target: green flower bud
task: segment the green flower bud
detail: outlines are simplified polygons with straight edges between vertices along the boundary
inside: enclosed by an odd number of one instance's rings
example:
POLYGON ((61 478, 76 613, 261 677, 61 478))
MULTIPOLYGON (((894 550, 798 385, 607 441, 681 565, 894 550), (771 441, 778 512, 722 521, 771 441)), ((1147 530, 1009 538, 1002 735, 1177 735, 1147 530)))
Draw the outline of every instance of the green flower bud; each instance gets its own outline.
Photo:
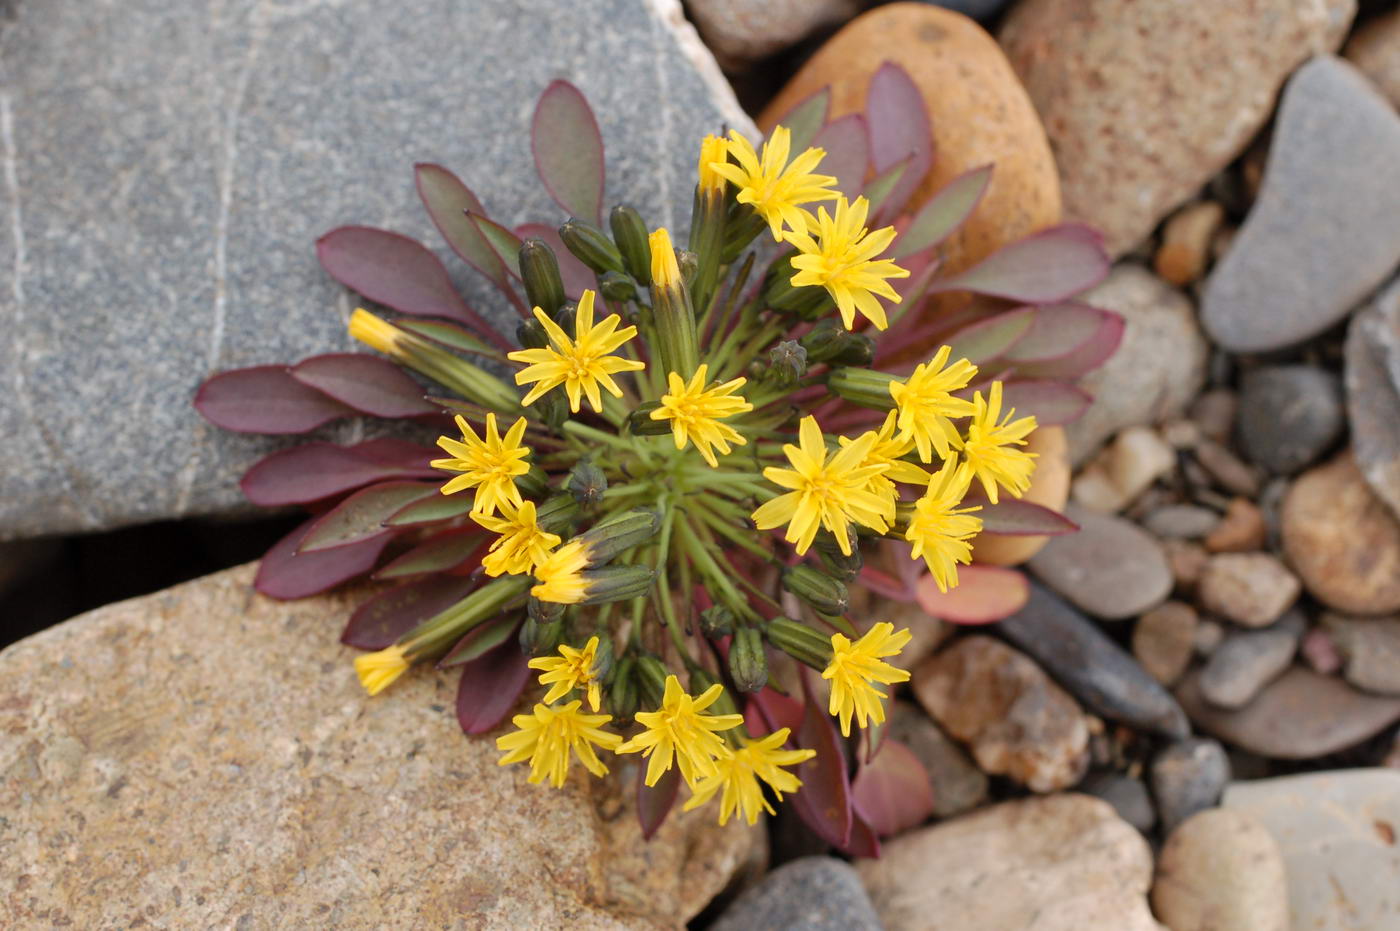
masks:
POLYGON ((604 629, 597 632, 598 638, 598 645, 591 671, 594 677, 600 681, 605 682, 612 676, 615 670, 615 660, 613 640, 611 635, 604 629))
POLYGON ((550 315, 569 337, 573 338, 577 336, 576 325, 577 304, 573 302, 564 302, 550 315))
POLYGON ((873 339, 867 333, 850 333, 851 338, 845 348, 831 360, 833 363, 850 366, 869 366, 873 361, 876 347, 873 339))
POLYGON ((820 322, 801 338, 801 345, 807 350, 809 362, 830 362, 847 365, 858 365, 867 364, 873 359, 874 343, 866 334, 849 332, 838 320, 828 318, 820 322))
POLYGON ((768 678, 768 668, 761 634, 757 629, 749 627, 737 629, 730 644, 728 659, 728 667, 731 679, 738 690, 748 692, 756 692, 763 688, 768 678))
POLYGON ((783 587, 822 614, 836 616, 843 615, 849 606, 849 596, 846 586, 836 579, 810 566, 800 565, 783 570, 782 578, 783 587))
MULTIPOLYGON (((693 667, 690 673, 689 680, 689 693, 697 696, 719 682, 707 669, 699 667, 693 667)), ((739 710, 728 688, 723 688, 722 692, 707 710, 707 713, 718 715, 738 714, 739 710)))
POLYGON ((666 677, 671 673, 657 656, 647 654, 637 658, 634 668, 641 700, 641 705, 653 710, 659 708, 663 701, 666 677))
POLYGON ((653 509, 635 508, 611 516, 575 538, 586 547, 590 566, 604 565, 623 552, 649 540, 659 531, 661 523, 659 513, 653 509))
POLYGON ((765 380, 780 386, 790 386, 805 374, 809 363, 808 351, 798 342, 793 340, 785 340, 778 343, 769 353, 768 365, 761 375, 765 380))
POLYGON ((579 506, 571 494, 555 494, 536 506, 536 521, 541 528, 552 533, 566 535, 572 531, 573 526, 579 515, 579 506))
POLYGON ((570 472, 566 486, 569 492, 581 507, 592 507, 601 502, 608 485, 605 474, 588 458, 579 461, 570 472))
POLYGON ((534 620, 539 624, 547 625, 562 618, 566 605, 542 601, 530 595, 526 603, 528 619, 534 620))
POLYGON ((608 271, 598 275, 600 292, 606 300, 619 303, 634 301, 637 297, 636 285, 630 275, 612 271, 608 271))
POLYGON ((828 388, 834 393, 851 402, 879 410, 891 410, 896 406, 889 390, 890 384, 898 379, 894 375, 863 368, 843 367, 834 369, 827 377, 828 388))
POLYGON ((840 553, 839 549, 833 552, 821 548, 817 550, 823 569, 834 578, 844 582, 850 582, 858 577, 863 567, 863 560, 859 548, 854 548, 849 556, 840 553))
POLYGON ((542 348, 549 346, 548 335, 542 324, 536 319, 532 317, 528 320, 524 320, 516 327, 516 337, 519 344, 525 349, 542 348))
POLYGON ((770 621, 765 630, 766 637, 772 644, 797 660, 815 669, 824 670, 831 661, 833 653, 829 637, 802 623, 785 617, 777 617, 770 621))
POLYGON ((630 434, 643 436, 669 435, 672 431, 671 421, 664 419, 654 419, 650 416, 652 411, 658 410, 661 406, 659 401, 649 401, 641 404, 630 413, 627 423, 630 434))
POLYGON ((553 653, 563 641, 565 630, 562 616, 554 621, 543 622, 529 615, 520 630, 520 644, 523 651, 532 656, 541 656, 553 653))
POLYGON ((608 694, 609 709, 614 716, 620 719, 630 719, 638 709, 638 685, 636 673, 636 661, 629 655, 619 661, 615 668, 608 694))
POLYGON ((648 239, 649 232, 646 223, 638 212, 630 206, 620 205, 613 208, 610 214, 610 224, 614 239, 623 257, 626 270, 641 287, 649 287, 651 280, 651 254, 648 239))
POLYGON ((535 400, 527 409, 527 415, 531 420, 545 425, 557 431, 567 419, 569 414, 567 401, 564 393, 555 391, 546 393, 535 400))
POLYGON ((726 224, 722 250, 720 256, 720 264, 731 264, 768 226, 767 221, 748 204, 740 204, 736 202, 731 207, 726 224))
POLYGON ((646 594, 653 584, 655 573, 651 567, 639 565, 603 566, 602 568, 581 571, 580 576, 586 583, 586 593, 580 604, 589 605, 626 600, 646 594))
POLYGON ((699 619, 701 631, 708 637, 715 638, 723 636, 732 632, 735 620, 735 615, 730 609, 722 605, 714 605, 700 613, 699 619))
POLYGON ((567 249, 577 258, 596 273, 611 271, 625 273, 622 256, 618 248, 602 230, 576 218, 571 218, 559 228, 560 237, 567 249))
POLYGON ((519 252, 519 266, 528 301, 532 307, 539 307, 547 314, 553 314, 566 300, 564 288, 556 256, 546 243, 538 239, 528 239, 521 246, 519 252))

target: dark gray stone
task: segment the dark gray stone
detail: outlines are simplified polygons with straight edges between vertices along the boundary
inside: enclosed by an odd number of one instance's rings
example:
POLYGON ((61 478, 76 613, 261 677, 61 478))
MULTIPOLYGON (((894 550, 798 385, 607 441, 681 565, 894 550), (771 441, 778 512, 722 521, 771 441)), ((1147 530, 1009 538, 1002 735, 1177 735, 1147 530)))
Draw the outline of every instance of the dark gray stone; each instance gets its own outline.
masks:
POLYGON ((1162 750, 1152 762, 1150 775, 1152 787, 1164 833, 1168 833, 1195 813, 1218 805, 1222 794, 1231 777, 1231 767, 1224 749, 1218 741, 1207 738, 1191 738, 1171 745, 1162 750))
POLYGON ((1170 504, 1152 511, 1143 522, 1144 528, 1155 536, 1165 539, 1200 539, 1209 535, 1221 522, 1221 515, 1215 511, 1202 506, 1187 504, 1170 504))
MULTIPOLYGON (((214 371, 351 348, 343 328, 354 299, 316 264, 312 241, 333 226, 352 223, 389 227, 420 238, 445 257, 473 307, 502 321, 512 315, 492 289, 443 247, 414 193, 412 163, 436 160, 455 170, 506 224, 565 219, 535 180, 528 139, 531 106, 550 80, 560 76, 578 83, 598 112, 608 151, 608 203, 624 197, 656 225, 687 223, 699 138, 725 124, 751 127, 674 2, 607 0, 582 6, 496 3, 491 0, 409 0, 395 5, 138 0, 114 5, 53 0, 9 5, 0 40, 0 251, 7 279, 0 288, 0 374, 0 537, 89 529, 239 508, 238 474, 261 454, 285 444, 211 428, 189 406, 198 383, 214 371)), ((350 423, 323 436, 354 439, 362 427, 350 423)))
POLYGON ((1340 380, 1334 374, 1312 366, 1291 365, 1255 369, 1242 378, 1239 426, 1240 439, 1246 456, 1255 464, 1276 475, 1292 474, 1316 461, 1336 443, 1345 428, 1345 418, 1340 380))
POLYGON ((1075 790, 1101 799, 1109 803, 1121 818, 1144 833, 1152 829, 1157 818, 1151 797, 1142 780, 1116 773, 1094 773, 1085 779, 1075 790))
POLYGON ((986 25, 1008 5, 1008 0, 925 0, 925 2, 961 13, 986 25))
POLYGON ((743 893, 711 926, 711 931, 787 931, 801 928, 816 931, 880 931, 882 925, 859 877, 850 864, 834 858, 813 856, 792 861, 769 873, 760 883, 743 893))
POLYGON ((924 766, 930 778, 934 801, 933 815, 940 818, 952 817, 976 807, 984 801, 988 792, 988 776, 972 762, 964 750, 943 732, 933 720, 918 706, 904 701, 896 701, 891 705, 887 736, 905 744, 924 766))
POLYGON ((1357 464, 1368 484, 1393 512, 1400 516, 1400 279, 1389 286, 1365 309, 1356 315, 1349 328, 1345 348, 1345 380, 1348 412, 1351 422, 1353 450, 1357 464))
POLYGON ((1201 320, 1218 345, 1232 352, 1266 351, 1290 345, 1321 332, 1341 319, 1391 272, 1400 256, 1400 225, 1394 221, 1400 206, 1400 115, 1351 64, 1332 56, 1318 56, 1297 70, 1284 89, 1259 196, 1229 250, 1204 284, 1201 320))
POLYGON ((1042 586, 1032 583, 1028 603, 1021 611, 997 625, 1002 635, 1037 661, 1052 676, 1091 711, 1107 719, 1175 738, 1183 738, 1190 732, 1186 716, 1170 693, 1148 674, 1136 660, 1103 633, 1098 627, 1042 586))
POLYGON ((1029 561, 1028 567, 1041 581, 1087 613, 1103 619, 1118 620, 1135 616, 1161 603, 1173 589, 1173 579, 1165 554, 1158 542, 1132 522, 1118 516, 1099 513, 1071 504, 1064 511, 1080 528, 1079 532, 1055 537, 1029 561))
POLYGON ((1298 636, 1290 631, 1269 629, 1231 634, 1210 657, 1200 673, 1200 689, 1206 700, 1221 708, 1236 709, 1248 704, 1266 684, 1284 671, 1291 663, 1297 644, 1298 636))

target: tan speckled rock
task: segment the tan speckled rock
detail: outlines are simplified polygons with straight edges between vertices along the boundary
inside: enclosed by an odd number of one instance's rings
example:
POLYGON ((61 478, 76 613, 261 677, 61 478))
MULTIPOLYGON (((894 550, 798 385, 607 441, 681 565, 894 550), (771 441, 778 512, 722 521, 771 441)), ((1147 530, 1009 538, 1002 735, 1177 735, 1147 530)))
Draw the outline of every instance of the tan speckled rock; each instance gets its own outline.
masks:
POLYGON ((1155 911, 1173 931, 1290 931, 1287 878, 1282 854, 1271 833, 1255 820, 1236 811, 1216 808, 1199 812, 1172 831, 1161 852, 1151 898, 1155 911))
POLYGON ((1041 115, 1059 164, 1066 216, 1100 226, 1114 255, 1136 246, 1166 213, 1192 196, 1243 150, 1270 116, 1279 87, 1296 66, 1313 54, 1338 48, 1356 11, 1356 0, 1249 0, 1213 5, 1107 0, 1024 0, 1013 7, 1000 31, 1000 41, 1041 115))
MULTIPOLYGON (((635 928, 680 927, 720 890, 748 856, 755 836, 738 821, 720 830, 707 810, 669 819, 649 846, 640 843, 629 781, 594 781, 578 768, 563 791, 528 784, 523 767, 498 767, 492 739, 464 739, 452 715, 456 679, 422 670, 373 700, 354 681, 349 651, 335 641, 351 600, 340 594, 284 604, 253 595, 249 565, 90 613, 8 647, 0 656, 0 844, 7 863, 0 898, 0 927, 97 927, 234 928, 635 928)), ((615 766, 615 777, 635 777, 635 763, 615 766)))
POLYGON ((1152 875, 1152 858, 1145 839, 1104 801, 1076 793, 1003 803, 947 822, 905 834, 886 843, 878 860, 859 860, 855 866, 887 931, 1033 929, 1037 931, 1162 931, 1147 907, 1145 897, 1152 875))
POLYGON ((985 197, 964 226, 943 247, 944 270, 950 274, 967 267, 1009 242, 1059 221, 1061 204, 1055 164, 1035 110, 995 40, 971 19, 953 11, 921 3, 904 2, 878 7, 853 20, 819 49, 767 107, 757 121, 766 130, 809 95, 827 85, 832 85, 831 117, 863 109, 870 78, 887 59, 903 66, 924 95, 935 144, 935 163, 910 203, 919 204, 959 174, 993 161, 996 167, 985 197))
POLYGON ((1385 94, 1396 107, 1400 109, 1400 8, 1383 16, 1377 17, 1355 32, 1345 48, 1344 55, 1385 94))

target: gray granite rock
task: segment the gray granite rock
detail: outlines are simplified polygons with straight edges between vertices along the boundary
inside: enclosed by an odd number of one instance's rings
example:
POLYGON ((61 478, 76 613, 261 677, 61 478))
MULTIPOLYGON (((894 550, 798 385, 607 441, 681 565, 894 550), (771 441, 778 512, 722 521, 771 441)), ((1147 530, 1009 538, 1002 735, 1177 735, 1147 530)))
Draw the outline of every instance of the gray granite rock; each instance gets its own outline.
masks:
MULTIPOLYGON (((214 429, 189 407, 196 385, 214 371, 351 348, 343 329, 353 298, 319 269, 313 239, 340 223, 382 225, 419 237, 446 256, 413 190, 412 163, 435 160, 455 169, 502 222, 564 219, 535 181, 527 131, 534 98, 557 76, 577 82, 598 111, 609 155, 608 200, 627 198, 655 224, 685 225, 699 137, 724 125, 751 128, 673 0, 608 0, 584 6, 502 4, 485 0, 412 0, 396 5, 138 0, 111 6, 53 0, 8 6, 0 42, 0 314, 7 336, 0 344, 0 538, 89 529, 239 508, 236 478, 256 457, 282 444, 214 429)), ((503 320, 508 312, 483 280, 449 258, 469 302, 503 320)), ((351 424, 324 435, 350 439, 360 428, 351 424)))
POLYGON ((1087 777, 1075 790, 1110 803, 1118 816, 1144 833, 1152 829, 1156 822, 1156 812, 1151 798, 1142 780, 1118 773, 1094 773, 1087 777))
POLYGON ((1394 221, 1400 206, 1400 115, 1351 64, 1331 56, 1319 56, 1298 69, 1283 92, 1260 195, 1230 248, 1205 283, 1201 319, 1217 343, 1233 352, 1268 351, 1298 342, 1335 324, 1391 272, 1400 256, 1400 225, 1394 221))
POLYGON ((1292 631, 1268 629, 1230 634, 1214 652, 1201 671, 1199 682, 1202 694, 1211 704, 1228 709, 1236 709, 1247 705, 1267 683, 1278 676, 1290 665, 1299 639, 1292 631))
POLYGON ((1152 761, 1150 777, 1153 792, 1164 831, 1170 832, 1178 825, 1198 812, 1216 805, 1231 777, 1231 767, 1224 749, 1219 742, 1208 738, 1190 738, 1165 747, 1152 761))
POLYGON ((1064 512, 1081 527, 1079 532, 1055 537, 1027 563, 1031 572, 1044 583, 1087 613, 1107 620, 1121 620, 1141 613, 1161 603, 1173 589, 1171 571, 1161 545, 1129 520, 1096 512, 1071 504, 1064 512))
POLYGON ((790 47, 818 30, 837 27, 861 11, 863 4, 856 0, 688 0, 687 9, 707 44, 727 69, 741 70, 758 60, 790 47))
POLYGON ((1345 427, 1341 385, 1334 374, 1313 366, 1289 365, 1260 368, 1247 373, 1242 380, 1238 429, 1245 454, 1255 464, 1274 474, 1291 474, 1315 462, 1337 441, 1345 427))
POLYGON ((1096 399, 1083 416, 1066 427, 1071 457, 1076 464, 1086 461, 1104 441, 1127 426, 1159 422, 1180 414, 1201 389, 1205 379, 1208 347, 1189 299, 1141 266, 1125 262, 1115 267, 1104 282, 1081 297, 1086 303, 1111 309, 1125 317, 1124 339, 1113 356, 1102 366, 1087 374, 1079 384, 1096 399))
POLYGON ((1106 636, 1098 627, 1039 584, 1031 584, 1028 603, 1021 611, 996 625, 1001 634, 1033 658, 1091 711, 1107 719, 1175 738, 1185 737, 1189 731, 1186 716, 1171 695, 1128 653, 1106 636))
POLYGON ((1353 453, 1366 481, 1395 514, 1400 515, 1400 278, 1386 288, 1363 310, 1356 315, 1349 328, 1345 348, 1345 377, 1347 412, 1351 420, 1353 453))
POLYGON ((1233 783, 1225 792, 1223 807, 1259 821, 1277 841, 1284 860, 1293 928, 1335 931, 1384 931, 1400 927, 1400 772, 1392 769, 1354 769, 1233 783))
POLYGON ((849 863, 835 858, 811 856, 792 861, 767 874, 763 880, 737 898, 710 927, 712 931, 786 931, 797 928, 819 931, 881 931, 882 926, 859 876, 849 863))

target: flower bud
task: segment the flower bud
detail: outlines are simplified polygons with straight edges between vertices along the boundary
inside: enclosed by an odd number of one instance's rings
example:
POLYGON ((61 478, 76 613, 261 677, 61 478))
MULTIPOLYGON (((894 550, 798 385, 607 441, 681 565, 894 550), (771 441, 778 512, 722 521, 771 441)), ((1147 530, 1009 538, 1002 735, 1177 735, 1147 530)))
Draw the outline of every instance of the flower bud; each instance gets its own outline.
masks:
POLYGON ((552 315, 566 300, 562 279, 556 256, 551 248, 540 239, 528 239, 521 245, 518 256, 520 272, 529 305, 541 308, 544 313, 552 315))
POLYGON ((521 628, 520 643, 522 651, 532 656, 542 656, 555 652, 563 641, 564 633, 564 622, 562 617, 549 622, 542 622, 529 615, 521 628))
MULTIPOLYGON (((718 679, 707 670, 700 667, 694 667, 690 670, 688 691, 694 695, 698 695, 707 690, 715 684, 721 684, 718 679)), ((720 694, 707 710, 709 714, 721 715, 738 714, 739 710, 729 689, 722 686, 722 690, 720 694)))
POLYGON ((783 587, 822 614, 834 616, 844 615, 849 606, 849 596, 846 586, 841 582, 810 566, 800 565, 784 569, 782 576, 783 587))
POLYGON ((605 474, 588 458, 580 460, 569 473, 566 487, 577 503, 585 508, 594 506, 601 502, 608 485, 605 474))
POLYGON ((579 515, 579 506, 571 494, 557 494, 548 498, 538 505, 536 511, 536 520, 541 529, 557 534, 568 534, 579 515))
POLYGON ((708 637, 715 638, 723 636, 732 632, 735 620, 734 613, 728 608, 722 605, 714 605, 700 613, 699 618, 700 627, 703 634, 708 637))
POLYGON ((559 430, 568 417, 568 403, 562 392, 549 392, 536 399, 526 410, 532 420, 543 424, 555 430, 559 430))
POLYGON ((831 371, 827 377, 828 388, 836 395, 854 403, 879 410, 891 410, 896 406, 889 390, 890 384, 898 379, 893 375, 865 368, 841 367, 831 371))
POLYGON ((697 328, 689 292, 667 230, 662 227, 650 235, 652 263, 651 276, 652 320, 655 331, 653 349, 664 372, 677 374, 688 380, 698 367, 697 328))
POLYGON ((831 360, 835 364, 850 366, 868 366, 873 362, 876 348, 875 341, 867 334, 862 332, 849 334, 851 338, 844 349, 831 360))
POLYGON ((768 675, 766 656, 760 632, 756 628, 744 627, 735 631, 729 650, 728 665, 730 676, 736 688, 745 692, 755 692, 763 688, 767 681, 768 675))
POLYGON ((603 272, 598 276, 600 292, 605 299, 612 302, 623 303, 634 301, 637 297, 636 285, 630 275, 613 271, 603 272))
POLYGON ((605 683, 613 674, 615 670, 615 660, 613 638, 606 630, 598 630, 598 642, 593 663, 590 671, 594 678, 605 683))
POLYGON ((540 625, 546 625, 554 622, 562 617, 565 609, 564 605, 551 602, 542 601, 530 595, 527 599, 527 619, 533 620, 540 625))
POLYGON ((814 319, 828 308, 831 298, 824 288, 812 286, 793 286, 792 279, 797 272, 791 263, 793 253, 775 260, 766 275, 762 295, 763 301, 770 307, 806 319, 814 319))
POLYGON ((573 302, 564 302, 550 315, 570 339, 576 337, 576 326, 577 304, 573 302))
POLYGON ((868 364, 873 359, 874 343, 867 335, 846 330, 837 320, 829 318, 820 322, 801 338, 801 345, 807 350, 809 362, 830 362, 846 365, 868 364))
POLYGON ((696 253, 688 250, 676 250, 675 254, 678 268, 682 279, 688 287, 693 287, 699 263, 696 253))
POLYGON ((630 719, 638 709, 638 685, 636 673, 636 661, 629 655, 617 662, 609 689, 608 703, 611 713, 619 719, 630 719))
POLYGON ((606 564, 618 555, 654 537, 661 527, 660 515, 654 510, 646 508, 635 508, 609 517, 575 539, 587 547, 589 566, 600 566, 606 564))
POLYGON ((859 548, 853 548, 849 555, 842 554, 838 549, 833 551, 821 547, 817 550, 819 559, 826 573, 843 582, 850 582, 858 577, 863 567, 863 560, 859 548))
POLYGON ((635 209, 626 205, 620 205, 613 208, 610 215, 610 224, 614 239, 623 257, 626 270, 641 287, 649 287, 651 280, 651 258, 647 225, 635 209))
POLYGON ((672 432, 672 427, 669 421, 664 419, 654 419, 650 416, 653 411, 660 409, 660 402, 650 401, 641 404, 630 413, 628 420, 628 429, 634 435, 648 436, 667 435, 672 432))
POLYGON ((634 669, 641 701, 640 705, 652 709, 660 708, 663 700, 666 679, 669 674, 668 670, 658 657, 648 654, 636 658, 634 669))
POLYGON ((815 669, 822 670, 831 662, 832 650, 830 639, 818 631, 800 622, 784 617, 771 619, 765 630, 766 637, 772 644, 797 660, 815 669))
POLYGON ((559 228, 560 237, 567 249, 595 273, 610 271, 625 273, 622 256, 618 248, 601 229, 575 218, 571 218, 559 228))
POLYGON ((549 337, 543 325, 532 316, 530 319, 521 321, 516 329, 517 342, 525 349, 544 348, 549 345, 549 337))
POLYGON ((772 384, 785 387, 793 384, 806 373, 809 360, 807 350, 796 340, 785 340, 780 342, 770 350, 767 364, 758 376, 772 384))
POLYGON ((767 221, 753 209, 751 205, 733 203, 725 227, 725 234, 720 259, 721 264, 728 264, 734 261, 753 241, 762 232, 768 228, 767 221))
POLYGON ((653 584, 655 573, 651 567, 639 565, 610 566, 584 571, 579 574, 586 586, 586 593, 579 604, 592 605, 626 600, 646 594, 653 584))

